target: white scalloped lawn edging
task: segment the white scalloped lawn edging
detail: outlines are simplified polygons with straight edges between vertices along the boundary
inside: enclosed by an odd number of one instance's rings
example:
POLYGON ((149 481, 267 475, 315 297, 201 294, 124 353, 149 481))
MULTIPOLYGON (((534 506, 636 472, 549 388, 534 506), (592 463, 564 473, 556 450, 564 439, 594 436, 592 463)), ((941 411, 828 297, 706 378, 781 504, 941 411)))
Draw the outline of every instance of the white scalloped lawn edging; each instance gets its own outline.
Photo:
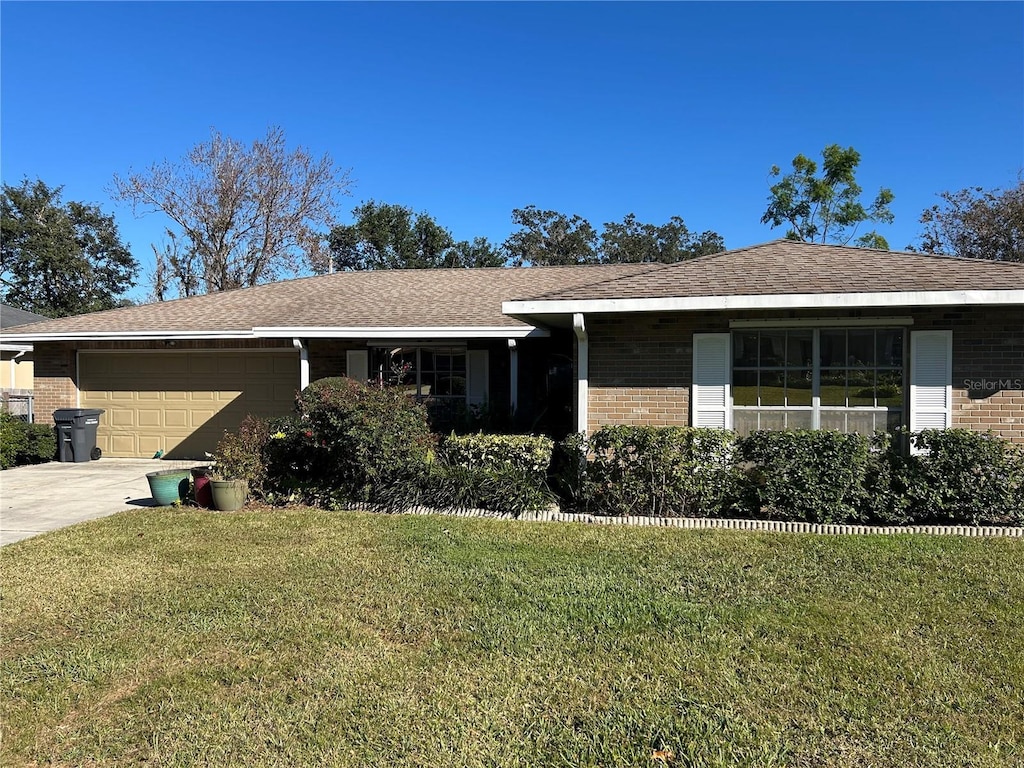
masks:
MULTIPOLYGON (((883 535, 918 534, 948 536, 1024 538, 1024 527, 1000 526, 939 525, 881 526, 795 522, 743 519, 628 516, 601 516, 548 510, 524 513, 517 518, 510 514, 481 509, 441 510, 429 507, 412 507, 401 514, 422 515, 436 515, 530 522, 571 522, 587 524, 662 527, 686 529, 711 529, 830 535, 883 535)), ((370 505, 358 504, 351 507, 363 511, 374 511, 370 505)))

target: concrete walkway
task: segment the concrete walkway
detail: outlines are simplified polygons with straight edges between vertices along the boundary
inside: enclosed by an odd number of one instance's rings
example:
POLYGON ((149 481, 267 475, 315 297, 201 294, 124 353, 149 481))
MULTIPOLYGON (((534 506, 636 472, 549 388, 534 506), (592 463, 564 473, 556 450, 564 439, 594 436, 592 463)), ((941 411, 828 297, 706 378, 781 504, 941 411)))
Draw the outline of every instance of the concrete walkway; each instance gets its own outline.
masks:
POLYGON ((202 462, 105 458, 87 463, 49 463, 0 471, 0 545, 5 545, 42 533, 140 506, 155 506, 145 474, 157 470, 196 466, 202 462))

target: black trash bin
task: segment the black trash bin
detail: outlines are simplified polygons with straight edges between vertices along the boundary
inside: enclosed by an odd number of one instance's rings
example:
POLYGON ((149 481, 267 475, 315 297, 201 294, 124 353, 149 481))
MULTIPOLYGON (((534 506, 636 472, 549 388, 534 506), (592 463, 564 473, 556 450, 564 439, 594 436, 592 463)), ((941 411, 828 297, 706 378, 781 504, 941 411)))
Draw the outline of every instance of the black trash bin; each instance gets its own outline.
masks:
POLYGON ((86 462, 99 459, 102 451, 96 444, 99 418, 105 411, 101 409, 68 408, 55 410, 53 415, 57 437, 57 457, 59 462, 86 462))

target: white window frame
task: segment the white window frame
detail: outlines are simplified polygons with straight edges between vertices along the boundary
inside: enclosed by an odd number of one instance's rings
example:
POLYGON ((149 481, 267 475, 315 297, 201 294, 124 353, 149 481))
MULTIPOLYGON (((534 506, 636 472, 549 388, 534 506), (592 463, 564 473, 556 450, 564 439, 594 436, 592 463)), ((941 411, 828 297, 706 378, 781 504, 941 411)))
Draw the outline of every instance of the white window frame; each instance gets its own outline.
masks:
MULTIPOLYGON (((812 356, 810 369, 812 374, 811 405, 791 406, 752 406, 736 405, 734 401, 736 364, 731 354, 729 362, 730 384, 729 401, 731 425, 736 425, 736 412, 753 412, 759 414, 771 412, 794 413, 811 413, 811 429, 820 429, 822 411, 848 413, 862 413, 887 414, 896 409, 882 406, 821 406, 821 332, 832 330, 892 330, 902 332, 902 362, 899 369, 902 373, 903 401, 899 409, 902 426, 907 426, 911 416, 911 405, 909 393, 911 370, 908 348, 914 335, 908 331, 909 321, 898 319, 891 320, 875 319, 862 320, 853 319, 845 322, 839 320, 821 321, 807 320, 776 324, 766 321, 735 322, 730 324, 730 337, 745 330, 757 330, 766 332, 802 330, 812 332, 812 356)), ((774 368, 759 366, 738 366, 742 370, 747 369, 760 371, 774 368)), ((897 370, 888 366, 879 367, 877 359, 872 370, 897 370)), ((843 365, 834 368, 849 370, 851 366, 843 365)), ((800 366, 781 366, 786 370, 800 366)))

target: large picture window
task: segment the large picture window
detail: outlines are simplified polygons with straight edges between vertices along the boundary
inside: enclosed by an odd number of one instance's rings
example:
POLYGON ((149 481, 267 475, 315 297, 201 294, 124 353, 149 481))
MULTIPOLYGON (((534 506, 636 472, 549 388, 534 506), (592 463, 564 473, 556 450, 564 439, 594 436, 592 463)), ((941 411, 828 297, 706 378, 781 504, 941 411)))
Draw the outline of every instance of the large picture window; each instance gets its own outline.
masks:
POLYGON ((466 403, 467 385, 466 348, 457 346, 403 346, 399 347, 375 347, 370 350, 370 379, 380 384, 400 387, 426 405, 436 423, 449 419, 466 403))
POLYGON ((870 434, 877 430, 893 431, 904 424, 904 329, 900 328, 738 329, 732 335, 732 388, 733 426, 742 435, 760 429, 807 429, 818 428, 870 434))

